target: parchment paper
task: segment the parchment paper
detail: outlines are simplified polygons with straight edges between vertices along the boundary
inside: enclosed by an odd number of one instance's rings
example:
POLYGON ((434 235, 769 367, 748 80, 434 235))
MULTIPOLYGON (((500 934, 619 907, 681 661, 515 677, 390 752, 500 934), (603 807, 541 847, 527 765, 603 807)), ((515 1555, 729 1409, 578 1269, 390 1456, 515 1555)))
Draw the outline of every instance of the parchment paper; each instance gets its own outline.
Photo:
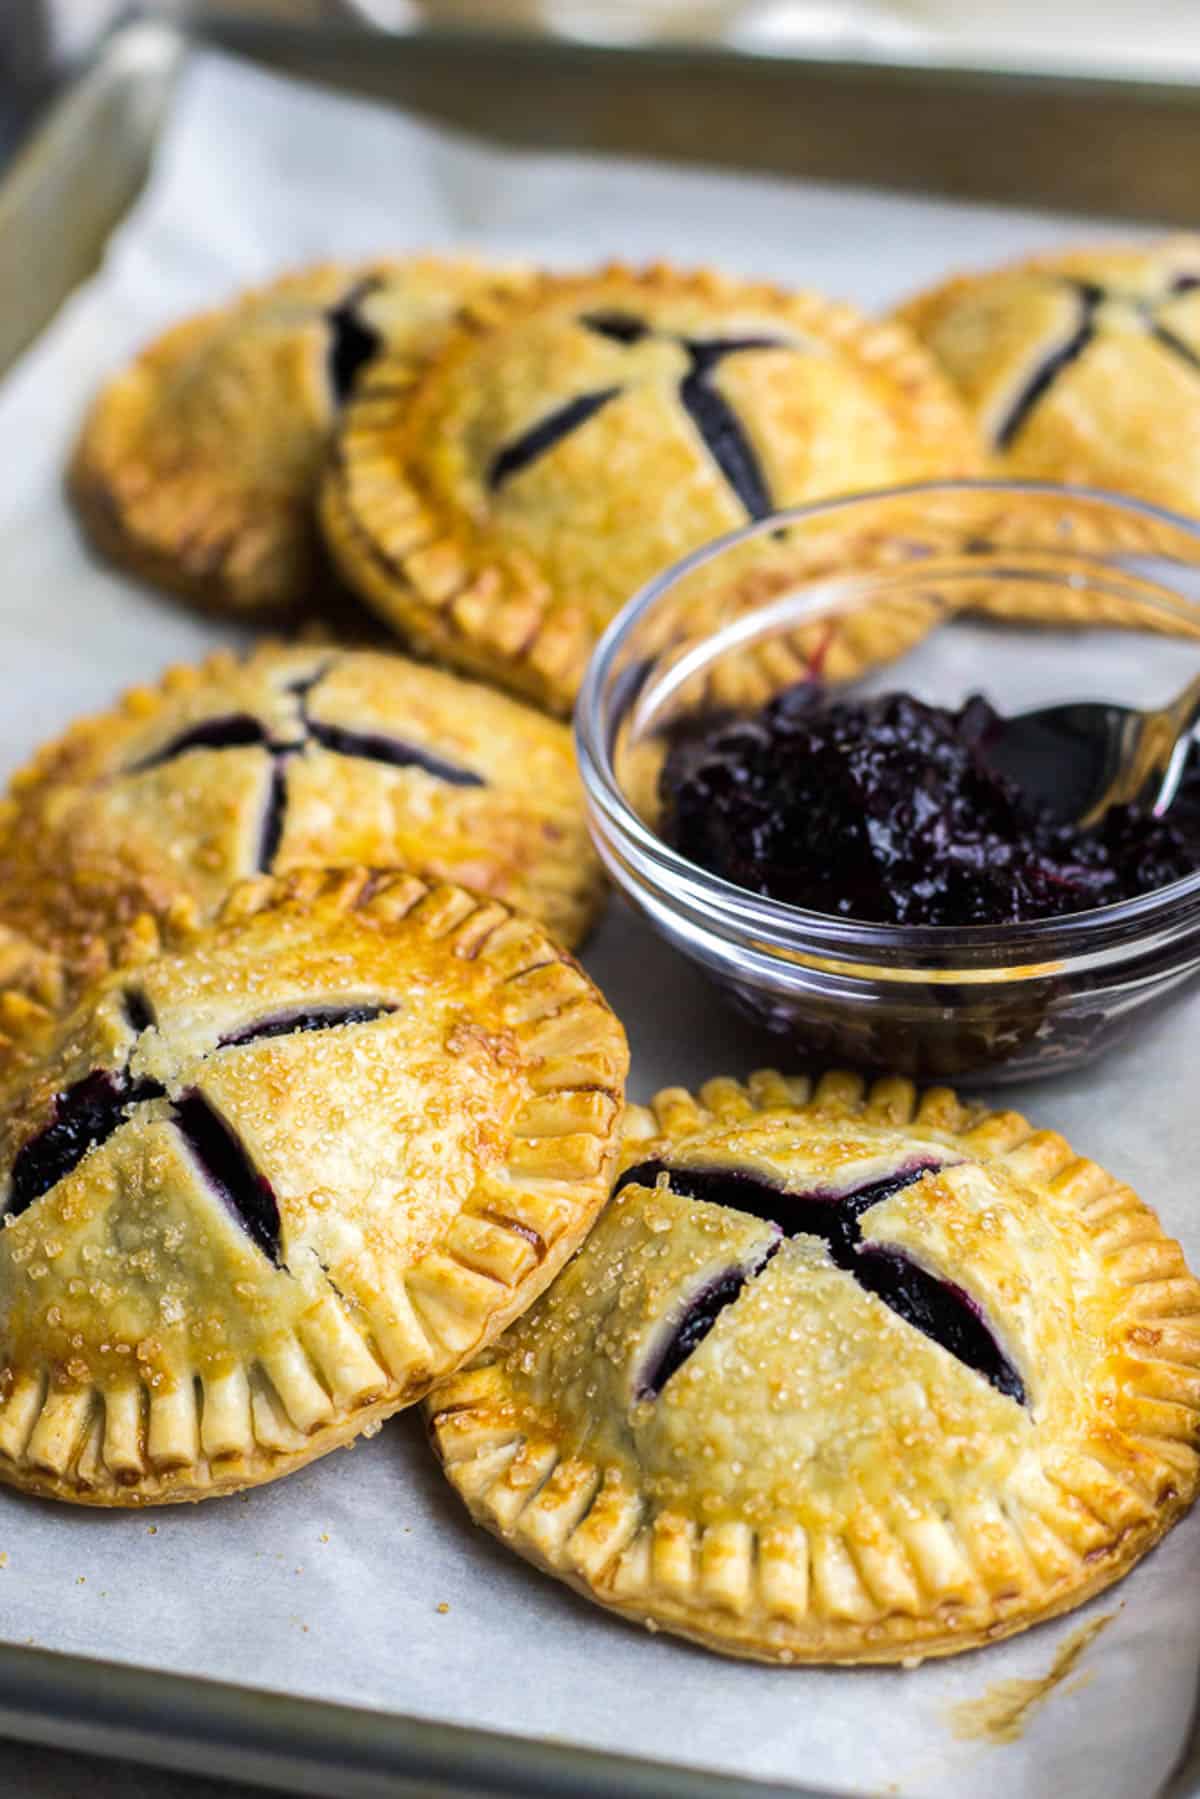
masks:
MULTIPOLYGON (((11 1639, 377 1707, 848 1792, 1015 1799, 1142 1799, 1159 1791, 1185 1749, 1196 1695, 1200 1639, 1200 1515, 1184 1525, 1120 1587, 1075 1617, 982 1652, 908 1673, 768 1670, 725 1661, 610 1618, 534 1572, 472 1527, 439 1476, 414 1421, 399 1419, 366 1445, 243 1498, 140 1515, 93 1515, 0 1492, 0 1631, 11 1639), (1043 1678, 1081 1623, 1110 1616, 1073 1671, 1008 1746, 956 1737, 950 1709, 1011 1681, 1043 1678)), ((857 192, 562 157, 515 155, 437 133, 411 119, 286 83, 215 55, 197 54, 183 83, 149 190, 114 242, 102 274, 73 300, 0 392, 0 585, 4 677, 0 756, 6 771, 77 711, 210 646, 223 631, 87 562, 58 495, 66 443, 91 387, 152 329, 240 284, 309 257, 465 242, 567 264, 603 255, 672 257, 796 279, 878 305, 945 270, 1076 237, 1095 225, 857 192)), ((1200 1259, 1195 1051, 1200 994, 1192 994, 1129 1057, 1006 1097, 1135 1183, 1200 1259)), ((634 1048, 634 1094, 777 1060, 778 1048, 737 1020, 697 977, 629 916, 614 909, 586 959, 627 1023, 634 1048)))

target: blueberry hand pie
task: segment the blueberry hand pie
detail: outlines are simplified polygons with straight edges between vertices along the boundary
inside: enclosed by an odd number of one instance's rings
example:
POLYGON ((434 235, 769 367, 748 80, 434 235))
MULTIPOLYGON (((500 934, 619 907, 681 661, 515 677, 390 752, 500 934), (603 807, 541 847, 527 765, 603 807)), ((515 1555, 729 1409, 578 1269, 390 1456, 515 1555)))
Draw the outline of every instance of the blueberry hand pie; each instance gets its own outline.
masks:
MULTIPOLYGON (((562 711, 569 708, 596 638, 625 599, 681 555, 776 508, 855 489, 975 470, 975 437, 947 384, 908 334, 813 296, 657 267, 638 272, 616 267, 586 277, 546 278, 516 293, 489 292, 468 304, 433 356, 418 360, 401 348, 366 369, 339 427, 321 501, 326 537, 347 580, 395 627, 423 647, 562 711)), ((767 538, 755 548, 759 559, 783 553, 767 538)))
POLYGON ((271 1480, 370 1429, 492 1338, 540 1292, 586 1231, 611 1186, 626 1060, 622 1030, 592 985, 535 923, 450 885, 430 886, 410 875, 318 872, 242 885, 215 924, 107 975, 0 1080, 0 1479, 29 1491, 102 1506, 194 1499, 271 1480))
POLYGON ((976 418, 999 473, 1053 479, 1111 489, 1194 515, 1200 512, 1200 238, 1180 238, 1141 248, 1122 246, 1045 256, 987 273, 955 278, 908 302, 896 315, 932 351, 976 418))
POLYGON ((977 1646, 1075 1606, 1123 1575, 1180 1516, 1197 1492, 1200 1292, 1177 1246, 1133 1193, 1054 1134, 890 1077, 866 1091, 858 1077, 829 1073, 816 1084, 763 1072, 742 1085, 715 1079, 697 1100, 678 1088, 629 1113, 618 1192, 583 1249, 543 1299, 486 1355, 434 1391, 427 1404, 445 1471, 476 1517, 529 1559, 614 1610, 733 1654, 781 1662, 914 1660, 977 1646))
POLYGON ((162 918, 182 906, 210 917, 236 879, 303 865, 403 865, 455 880, 538 915, 568 944, 580 940, 604 891, 589 837, 567 728, 504 695, 387 653, 265 646, 241 663, 222 651, 202 666, 173 669, 156 689, 134 689, 113 712, 83 721, 37 755, 0 804, 0 920, 83 968, 96 968, 126 923, 146 910, 162 918))
POLYGON ((345 267, 331 264, 295 273, 167 330, 101 391, 85 423, 69 470, 69 491, 92 542, 113 562, 208 608, 243 615, 288 610, 308 600, 321 577, 321 562, 313 512, 316 485, 330 425, 363 368, 387 343, 419 352, 487 273, 474 261, 428 258, 345 267))

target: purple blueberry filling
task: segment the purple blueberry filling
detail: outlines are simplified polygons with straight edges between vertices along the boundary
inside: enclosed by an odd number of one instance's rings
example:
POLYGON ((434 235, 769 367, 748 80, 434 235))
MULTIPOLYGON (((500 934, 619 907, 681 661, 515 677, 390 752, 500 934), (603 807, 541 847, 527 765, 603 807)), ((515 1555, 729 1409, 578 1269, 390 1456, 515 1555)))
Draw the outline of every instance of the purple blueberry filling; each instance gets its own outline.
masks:
POLYGON ((374 733, 361 733, 313 719, 306 719, 308 735, 328 751, 349 757, 369 760, 397 767, 417 767, 438 779, 453 785, 478 787, 486 784, 477 773, 446 761, 429 751, 402 740, 374 733))
POLYGON ((320 684, 333 665, 327 661, 311 673, 287 684, 287 691, 296 697, 303 705, 311 692, 320 684))
POLYGON ((141 773, 159 766, 197 748, 218 749, 268 745, 268 736, 265 728, 259 720, 247 714, 234 714, 204 721, 186 730, 161 748, 129 768, 126 772, 130 774, 141 773))
MULTIPOLYGON (((683 1196, 737 1210, 776 1225, 785 1236, 810 1235, 825 1241, 832 1261, 907 1322, 1009 1397, 1026 1404, 1025 1384, 988 1329, 975 1302, 959 1286, 928 1273, 900 1251, 862 1242, 859 1220, 866 1211, 914 1183, 941 1164, 923 1161, 845 1193, 789 1193, 744 1170, 679 1168, 662 1161, 647 1161, 624 1172, 615 1190, 634 1183, 653 1188, 660 1174, 667 1174, 673 1191, 683 1196)), ((737 1299, 743 1285, 765 1265, 749 1271, 732 1270, 702 1293, 640 1384, 640 1394, 654 1396, 708 1332, 722 1309, 737 1299)))
POLYGON ((695 1295, 679 1323, 663 1347, 643 1372, 637 1390, 638 1399, 657 1398, 671 1377, 686 1361, 713 1329, 721 1312, 738 1298, 749 1279, 761 1272, 779 1246, 777 1241, 766 1248, 759 1260, 748 1269, 734 1268, 710 1282, 695 1295))
POLYGON ((921 1162, 845 1194, 818 1191, 796 1195, 766 1182, 747 1170, 680 1168, 656 1160, 632 1167, 618 1179, 614 1192, 634 1182, 652 1189, 663 1172, 669 1176, 671 1188, 683 1196, 741 1212, 778 1226, 786 1236, 811 1235, 825 1239, 838 1266, 851 1268, 854 1245, 859 1241, 858 1220, 862 1213, 922 1178, 939 1163, 921 1162))
MULTIPOLYGON (((166 1096, 163 1087, 153 1080, 133 1080, 128 1071, 97 1070, 56 1097, 50 1123, 25 1144, 14 1159, 5 1211, 17 1216, 69 1174, 91 1149, 113 1137, 135 1104, 166 1096)), ((278 1206, 269 1181, 255 1169, 234 1131, 194 1088, 172 1103, 171 1116, 207 1179, 256 1244, 278 1266, 282 1266, 278 1206)), ((380 1004, 299 1007, 260 1020, 222 1036, 217 1048, 235 1047, 265 1038, 370 1022, 395 1010, 395 1006, 380 1004)), ((155 1024, 153 1010, 140 990, 130 988, 124 996, 124 1011, 131 1028, 139 1033, 155 1024)))
POLYGON ((1037 404, 1048 391, 1061 372, 1077 359, 1089 345, 1094 335, 1096 313, 1105 296, 1105 290, 1093 284, 1081 282, 1072 284, 1078 297, 1079 307, 1077 322, 1066 339, 1049 352, 1028 378, 995 433, 995 444, 998 449, 1009 449, 1037 404))
POLYGON ((979 1374, 1003 1394, 1023 1405, 1028 1401, 1022 1378, 998 1345, 971 1297, 961 1287, 934 1276, 898 1249, 865 1243, 858 1245, 854 1273, 861 1286, 884 1301, 898 1315, 979 1374))
POLYGON ((261 872, 269 872, 272 868, 282 839, 287 809, 287 756, 275 753, 272 761, 270 778, 265 801, 259 839, 257 866, 261 872))
POLYGON ((138 1035, 153 1027, 156 1022, 153 1011, 144 993, 136 989, 130 989, 124 996, 124 1009, 126 1020, 131 1030, 138 1035))
MULTIPOLYGON (((676 739, 661 771, 662 837, 691 861, 742 888, 812 911, 875 922, 944 926, 1008 923, 1070 914, 1154 890, 1192 873, 1200 862, 1200 753, 1193 760, 1168 821, 1125 807, 1113 808, 1090 830, 1057 823, 1034 796, 1036 767, 1012 779, 988 758, 997 716, 978 695, 957 712, 930 706, 904 694, 832 702, 813 681, 781 693, 757 716, 717 718, 676 739)), ((1071 743, 1048 744, 1043 773, 1062 786, 1071 743)))
POLYGON ((627 345, 640 341, 650 334, 650 327, 642 320, 633 315, 613 310, 582 315, 580 321, 586 328, 613 341, 627 345))
POLYGON ((12 1217, 20 1214, 68 1175, 81 1163, 88 1152, 111 1138, 124 1121, 130 1106, 163 1096, 164 1089, 154 1081, 133 1081, 128 1074, 96 1070, 55 1097, 51 1122, 22 1146, 13 1163, 5 1212, 12 1217))
MULTIPOLYGON (((1116 296, 1116 291, 1092 282, 1071 279, 1067 284, 1078 297, 1079 311, 1077 321, 1067 338, 1051 349, 1029 377, 996 430, 994 439, 997 449, 1009 449, 1035 408, 1065 368, 1078 359, 1089 346, 1095 334, 1097 312, 1105 300, 1116 296)), ((1155 318, 1155 302, 1127 295, 1134 302, 1150 335, 1164 348, 1194 370, 1200 371, 1200 356, 1192 346, 1155 318)), ((1168 299, 1191 290, 1200 284, 1200 275, 1182 273, 1172 278, 1165 294, 1168 299)))
POLYGON ((222 1036, 217 1044, 219 1048, 238 1047, 258 1040, 292 1034, 330 1029, 348 1025, 372 1022, 395 1011, 395 1006, 383 1004, 343 1007, 316 1008, 284 1012, 243 1027, 222 1036))
POLYGON ((279 1211, 270 1183, 254 1166, 241 1142, 223 1119, 195 1089, 179 1098, 174 1107, 176 1124, 208 1182, 253 1241, 277 1267, 282 1266, 279 1211))
POLYGON ((1195 370, 1200 370, 1200 354, 1168 327, 1160 323, 1155 323, 1150 326, 1150 333, 1158 343, 1195 370))
POLYGON ((622 391, 619 387, 611 387, 582 395, 551 412, 497 453, 489 469, 488 482, 492 491, 496 491, 508 480, 526 468, 585 423, 622 391))
POLYGON ((731 405, 709 381, 708 377, 725 356, 743 351, 780 347, 780 340, 764 338, 684 342, 692 365, 680 386, 680 399, 722 474, 751 519, 759 519, 771 511, 771 500, 761 465, 731 405))
POLYGON ((308 717, 307 698, 333 666, 328 662, 311 674, 296 681, 287 690, 297 698, 300 715, 296 738, 286 742, 273 740, 263 722, 247 714, 233 714, 211 719, 193 726, 124 772, 131 774, 144 772, 197 748, 219 749, 260 746, 271 758, 271 771, 265 795, 256 864, 260 872, 271 871, 284 834, 288 800, 287 760, 311 741, 334 753, 396 767, 419 767, 433 777, 457 786, 485 786, 484 778, 404 740, 372 732, 361 732, 308 717))
POLYGON ((325 316, 330 333, 328 353, 328 373, 336 404, 340 407, 350 398, 361 370, 378 355, 383 343, 380 333, 364 321, 358 310, 362 300, 379 284, 372 280, 359 285, 325 316))

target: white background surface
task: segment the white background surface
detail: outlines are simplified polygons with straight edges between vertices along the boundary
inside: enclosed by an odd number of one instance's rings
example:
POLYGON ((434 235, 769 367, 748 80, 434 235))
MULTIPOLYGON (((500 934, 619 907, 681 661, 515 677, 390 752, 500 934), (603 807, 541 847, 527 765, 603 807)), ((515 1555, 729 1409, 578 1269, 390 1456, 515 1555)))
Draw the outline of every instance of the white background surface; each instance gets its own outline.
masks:
MULTIPOLYGON (((1179 1759, 1195 1700, 1200 1649, 1200 1517, 1181 1528, 1127 1581, 1083 1616, 1113 1615, 1082 1661, 1083 1682, 1057 1692, 1016 1745, 1000 1748, 955 1739, 948 1710, 1005 1678, 1042 1676, 1079 1617, 974 1656, 911 1673, 766 1670, 728 1662, 613 1620, 533 1572, 471 1527, 434 1467, 415 1419, 400 1419, 373 1441, 246 1497, 150 1515, 89 1514, 0 1493, 0 1630, 7 1638, 533 1735, 548 1735, 740 1773, 883 1795, 1149 1799, 1179 1759)), ((834 189, 517 155, 450 140, 395 115, 295 88, 212 55, 191 64, 151 190, 115 242, 103 274, 70 305, 0 394, 0 588, 6 695, 0 718, 0 761, 7 770, 73 714, 213 643, 221 631, 86 561, 58 496, 62 458, 89 391, 147 332, 193 306, 306 257, 463 243, 570 264, 602 255, 662 256, 794 279, 877 306, 945 270, 1079 235, 1063 222, 834 189)), ((1148 1038, 1136 1069, 1127 1058, 1032 1091, 1005 1095, 1137 1184, 1200 1259, 1195 1062, 1198 995, 1148 1038)), ((631 1031, 634 1093, 761 1065, 779 1051, 727 1012, 691 971, 615 910, 586 959, 631 1031)))

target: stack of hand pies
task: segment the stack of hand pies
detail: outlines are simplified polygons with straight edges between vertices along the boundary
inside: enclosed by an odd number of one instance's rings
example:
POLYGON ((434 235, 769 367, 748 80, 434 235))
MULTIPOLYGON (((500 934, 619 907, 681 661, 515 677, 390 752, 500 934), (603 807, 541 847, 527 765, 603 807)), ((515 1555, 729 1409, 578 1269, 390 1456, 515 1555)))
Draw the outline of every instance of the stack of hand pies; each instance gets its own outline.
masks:
POLYGON ((1200 504, 1200 243, 1075 256, 952 284, 881 324, 809 294, 658 266, 563 276, 430 257, 303 271, 169 331, 102 391, 84 424, 68 477, 88 537, 112 561, 202 606, 244 620, 322 614, 332 626, 172 671, 37 752, 0 808, 0 1478, 22 1490, 85 1504, 136 1506, 217 1495, 277 1478, 422 1400, 449 1480, 475 1516, 533 1562, 615 1610, 731 1653, 782 1662, 915 1660, 974 1646, 1076 1605, 1130 1569, 1194 1499, 1200 1466, 1200 1287, 1146 1205, 1054 1134, 894 1077, 752 1075, 626 1108, 622 1025, 572 958, 603 898, 565 723, 593 644, 624 598, 684 552, 773 509, 843 492, 1004 467, 1120 481, 1144 495, 1200 504), (438 667, 365 643, 351 595, 438 667))

